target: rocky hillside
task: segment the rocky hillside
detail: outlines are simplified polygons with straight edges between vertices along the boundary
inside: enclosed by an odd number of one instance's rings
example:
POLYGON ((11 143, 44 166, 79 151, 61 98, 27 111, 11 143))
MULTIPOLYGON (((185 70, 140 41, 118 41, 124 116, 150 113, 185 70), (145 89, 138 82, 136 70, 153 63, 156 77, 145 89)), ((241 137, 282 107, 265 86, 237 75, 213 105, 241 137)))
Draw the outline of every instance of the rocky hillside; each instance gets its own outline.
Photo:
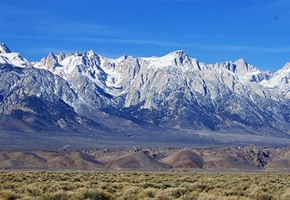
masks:
POLYGON ((133 148, 111 149, 84 150, 79 152, 61 151, 18 151, 0 152, 0 169, 61 169, 84 170, 119 170, 164 171, 234 171, 289 170, 290 166, 290 148, 278 148, 260 147, 253 145, 242 147, 208 148, 133 148))

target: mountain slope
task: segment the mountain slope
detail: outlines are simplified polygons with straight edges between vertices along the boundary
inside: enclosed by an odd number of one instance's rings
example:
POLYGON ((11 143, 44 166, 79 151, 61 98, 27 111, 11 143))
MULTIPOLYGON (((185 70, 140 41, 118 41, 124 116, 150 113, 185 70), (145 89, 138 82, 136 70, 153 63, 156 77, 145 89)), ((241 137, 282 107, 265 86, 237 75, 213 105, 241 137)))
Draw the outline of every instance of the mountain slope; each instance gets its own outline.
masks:
MULTIPOLYGON (((100 128, 99 124, 85 117, 78 114, 73 107, 75 107, 82 104, 82 103, 75 91, 69 87, 66 81, 50 72, 46 70, 33 68, 27 61, 22 65, 18 65, 18 61, 16 58, 16 64, 14 60, 2 61, 0 63, 0 104, 1 130, 12 131, 32 132, 45 130, 46 131, 80 131, 100 128)), ((10 52, 6 46, 2 44, 2 48, 0 56, 9 58, 10 52)))
POLYGON ((149 136, 170 130, 181 133, 199 134, 205 132, 243 134, 279 137, 285 138, 289 137, 290 121, 289 64, 276 73, 262 72, 249 64, 243 58, 235 61, 206 64, 190 57, 182 50, 172 52, 162 57, 136 58, 125 56, 115 59, 111 59, 95 54, 92 50, 84 53, 66 54, 61 52, 58 56, 51 53, 39 62, 30 63, 17 53, 13 53, 2 43, 0 49, 0 122, 2 130, 35 132, 36 131, 55 131, 84 132, 89 131, 101 133, 123 135, 138 137, 138 135, 149 136))
POLYGON ((136 58, 125 56, 114 60, 95 55, 92 50, 81 54, 67 55, 61 54, 56 56, 51 53, 39 63, 35 63, 36 67, 46 69, 66 79, 82 98, 87 103, 95 106, 111 115, 117 115, 128 119, 165 127, 176 128, 185 128, 197 130, 204 129, 217 130, 221 128, 244 128, 244 126, 256 129, 256 131, 269 131, 274 134, 286 134, 289 127, 289 112, 283 108, 289 106, 289 100, 285 91, 288 85, 283 86, 283 90, 278 91, 267 85, 273 84, 273 80, 278 79, 276 74, 261 72, 241 59, 234 62, 217 63, 208 65, 190 57, 183 51, 173 52, 162 57, 142 58, 136 58), (46 63, 54 63, 53 67, 46 63))

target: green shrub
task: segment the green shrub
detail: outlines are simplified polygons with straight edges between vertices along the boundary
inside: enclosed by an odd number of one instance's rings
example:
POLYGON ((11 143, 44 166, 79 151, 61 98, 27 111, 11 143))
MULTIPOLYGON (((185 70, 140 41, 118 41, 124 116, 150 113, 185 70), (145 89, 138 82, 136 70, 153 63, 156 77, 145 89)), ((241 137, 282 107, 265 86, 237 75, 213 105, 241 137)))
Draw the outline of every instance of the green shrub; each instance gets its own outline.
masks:
POLYGON ((281 195, 281 200, 290 200, 290 189, 289 189, 285 191, 283 195, 281 195))
POLYGON ((135 199, 137 200, 138 198, 138 194, 140 193, 141 189, 139 187, 133 186, 128 188, 123 192, 122 197, 122 199, 125 200, 135 200, 135 199))
POLYGON ((152 188, 147 188, 141 192, 140 197, 143 198, 154 198, 156 196, 157 190, 158 189, 152 188))
POLYGON ((91 190, 87 190, 83 195, 84 199, 95 200, 109 200, 113 199, 112 195, 105 191, 97 189, 89 189, 91 190))
POLYGON ((63 191, 59 191, 59 192, 48 193, 44 194, 44 197, 43 195, 42 200, 65 200, 69 199, 70 196, 66 193, 68 192, 63 191))
POLYGON ((0 199, 3 200, 14 200, 18 198, 18 197, 13 191, 9 190, 3 190, 1 191, 0 192, 0 199))

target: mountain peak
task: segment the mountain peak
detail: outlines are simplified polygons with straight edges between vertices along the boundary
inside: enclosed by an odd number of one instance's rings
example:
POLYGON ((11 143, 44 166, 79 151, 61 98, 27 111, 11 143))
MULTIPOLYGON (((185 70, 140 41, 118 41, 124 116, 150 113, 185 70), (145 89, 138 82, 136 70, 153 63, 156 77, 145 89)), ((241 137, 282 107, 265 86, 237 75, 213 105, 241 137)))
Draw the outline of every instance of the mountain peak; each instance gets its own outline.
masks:
POLYGON ((0 53, 11 53, 11 52, 7 46, 3 43, 0 43, 0 53))
POLYGON ((238 64, 247 64, 247 63, 244 58, 240 58, 238 59, 233 63, 238 64))
POLYGON ((188 57, 188 55, 182 50, 177 50, 172 52, 166 55, 169 56, 174 56, 175 58, 178 57, 188 57))
POLYGON ((86 56, 91 57, 95 56, 95 52, 92 50, 90 50, 86 52, 85 53, 86 56))
POLYGON ((284 87, 289 88, 290 76, 290 63, 286 63, 283 68, 277 71, 269 81, 270 82, 266 82, 267 84, 267 86, 282 88, 284 87))
POLYGON ((48 56, 46 57, 50 57, 55 58, 56 57, 54 53, 53 52, 49 52, 48 56))
POLYGON ((79 52, 77 50, 74 54, 75 57, 79 56, 79 52))
POLYGON ((44 59, 42 60, 42 64, 47 66, 48 69, 52 70, 58 65, 58 61, 57 57, 53 52, 49 52, 48 56, 44 59))
POLYGON ((180 60, 181 64, 185 59, 189 59, 188 55, 182 50, 177 50, 175 51, 174 51, 165 55, 165 56, 160 57, 160 59, 166 60, 170 60, 170 61, 178 59, 176 60, 180 60))
POLYGON ((66 55, 65 53, 61 51, 60 53, 59 51, 59 54, 57 56, 58 61, 60 62, 65 59, 66 55))
POLYGON ((284 71, 290 72, 290 62, 287 62, 282 69, 284 71))
POLYGON ((180 49, 181 50, 176 50, 171 53, 181 54, 185 54, 184 50, 180 49))
POLYGON ((246 62, 245 59, 241 58, 233 62, 234 66, 231 66, 234 68, 230 70, 234 72, 236 73, 245 75, 249 73, 255 73, 259 72, 259 70, 246 62))

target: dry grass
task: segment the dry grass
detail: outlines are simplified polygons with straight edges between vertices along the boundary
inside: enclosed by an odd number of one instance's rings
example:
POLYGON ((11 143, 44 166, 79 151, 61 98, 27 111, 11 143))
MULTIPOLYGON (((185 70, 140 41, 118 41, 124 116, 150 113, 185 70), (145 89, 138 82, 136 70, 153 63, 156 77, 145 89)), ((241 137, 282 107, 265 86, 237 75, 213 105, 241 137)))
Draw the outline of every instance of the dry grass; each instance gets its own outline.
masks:
POLYGON ((142 172, 138 173, 130 172, 67 172, 63 173, 57 172, 18 172, 0 171, 0 200, 6 200, 21 199, 30 200, 34 199, 47 200, 64 200, 68 199, 75 200, 87 199, 108 200, 113 199, 124 200, 145 199, 168 200, 172 199, 189 200, 214 200, 218 199, 233 200, 248 200, 252 199, 259 200, 283 200, 290 199, 290 174, 286 173, 202 173, 152 173, 142 172))

